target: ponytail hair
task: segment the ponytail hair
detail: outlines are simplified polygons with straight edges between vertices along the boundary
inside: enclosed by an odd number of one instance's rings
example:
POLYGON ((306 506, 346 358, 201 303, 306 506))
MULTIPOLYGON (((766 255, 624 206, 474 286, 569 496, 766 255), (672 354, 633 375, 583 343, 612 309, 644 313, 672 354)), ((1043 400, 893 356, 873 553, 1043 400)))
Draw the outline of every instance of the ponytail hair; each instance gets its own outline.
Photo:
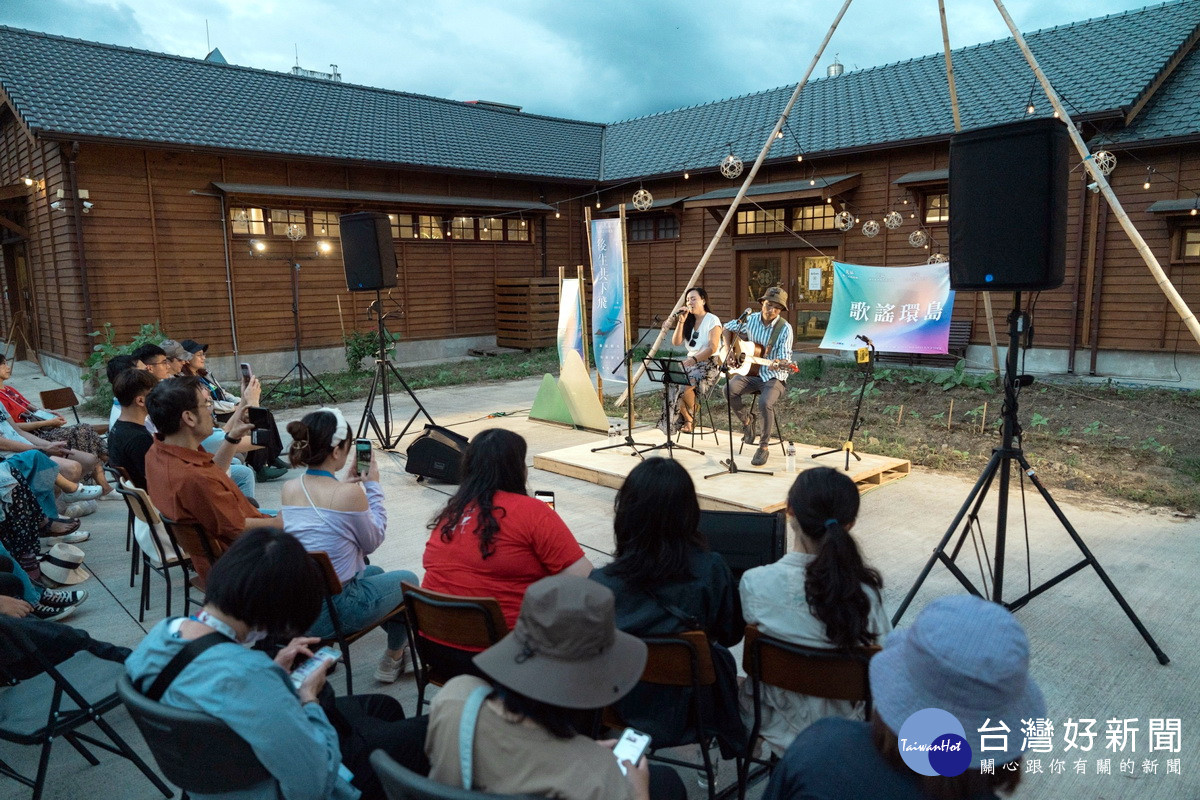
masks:
POLYGON ((870 587, 879 597, 883 585, 880 573, 865 564, 856 543, 847 529, 856 521, 860 503, 857 487, 849 477, 835 469, 823 467, 806 470, 798 476, 788 493, 788 505, 801 530, 818 547, 815 556, 806 569, 805 594, 810 611, 825 625, 827 637, 836 648, 847 649, 874 643, 879 633, 868 630, 872 598, 863 587, 870 587))

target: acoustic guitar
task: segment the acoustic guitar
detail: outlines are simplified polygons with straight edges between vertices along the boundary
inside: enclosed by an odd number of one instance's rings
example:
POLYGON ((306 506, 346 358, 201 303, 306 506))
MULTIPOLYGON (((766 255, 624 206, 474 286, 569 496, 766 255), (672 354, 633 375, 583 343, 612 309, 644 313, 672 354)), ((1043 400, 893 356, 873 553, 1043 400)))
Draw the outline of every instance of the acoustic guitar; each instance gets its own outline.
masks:
MULTIPOLYGON (((789 359, 768 359, 762 358, 763 346, 753 342, 739 339, 735 339, 731 345, 721 348, 725 351, 723 359, 729 375, 744 375, 757 376, 761 368, 765 367, 772 370, 785 370, 793 372, 798 371, 798 366, 789 359)), ((718 357, 723 355, 719 350, 718 357)))

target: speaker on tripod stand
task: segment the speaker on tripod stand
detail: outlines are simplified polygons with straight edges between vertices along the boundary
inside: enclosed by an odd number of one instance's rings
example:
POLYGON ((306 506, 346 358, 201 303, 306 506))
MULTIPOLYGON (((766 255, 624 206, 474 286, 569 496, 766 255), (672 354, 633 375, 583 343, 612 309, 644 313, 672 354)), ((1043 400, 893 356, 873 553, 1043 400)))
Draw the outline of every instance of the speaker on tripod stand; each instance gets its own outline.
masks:
POLYGON ((396 254, 388 215, 381 212, 358 212, 341 215, 339 220, 344 264, 348 288, 351 292, 374 291, 376 295, 375 306, 377 312, 379 353, 374 374, 357 434, 359 438, 364 437, 369 427, 374 433, 381 448, 388 450, 394 449, 418 417, 423 414, 432 425, 434 420, 388 356, 389 338, 386 331, 381 289, 396 287, 397 265, 396 254), (393 435, 390 389, 390 383, 393 379, 399 383, 416 405, 416 409, 401 431, 393 435), (374 411, 375 399, 382 393, 382 422, 374 411))
POLYGON ((1162 665, 1170 662, 1038 477, 1019 446, 1018 389, 1033 382, 1030 376, 1018 375, 1017 353, 1030 325, 1029 314, 1021 307, 1021 292, 1055 289, 1064 281, 1069 138, 1063 122, 1052 117, 960 133, 952 137, 950 147, 949 191, 950 283, 954 290, 1012 291, 1013 307, 1008 316, 1009 340, 1005 364, 1001 446, 994 449, 991 458, 891 621, 896 626, 935 564, 940 561, 968 592, 986 597, 990 599, 1014 611, 1073 574, 1090 565, 1162 665), (1022 482, 1027 477, 1080 551, 1083 559, 1034 587, 1031 580, 1026 593, 1006 602, 1003 592, 1010 479, 1014 471, 1022 482), (977 588, 956 562, 965 542, 979 526, 978 516, 994 480, 998 485, 994 551, 988 563, 991 575, 980 565, 982 589, 977 588), (947 554, 947 546, 957 531, 957 541, 947 554))

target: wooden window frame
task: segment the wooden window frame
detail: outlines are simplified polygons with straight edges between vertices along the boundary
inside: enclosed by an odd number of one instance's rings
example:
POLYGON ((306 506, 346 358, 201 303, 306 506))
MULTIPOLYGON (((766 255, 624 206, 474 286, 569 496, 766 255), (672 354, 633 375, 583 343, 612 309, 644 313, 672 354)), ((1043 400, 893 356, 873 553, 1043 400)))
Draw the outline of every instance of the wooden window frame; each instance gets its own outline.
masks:
POLYGON ((794 206, 791 210, 792 223, 791 227, 793 231, 814 232, 836 231, 835 217, 837 213, 832 204, 827 202, 809 203, 794 206), (823 210, 821 214, 812 214, 811 218, 805 218, 805 212, 811 210, 823 210), (824 222, 824 226, 816 226, 815 222, 824 222))
POLYGON ((287 238, 287 229, 295 224, 303 228, 303 237, 310 236, 309 214, 307 209, 299 208, 267 208, 266 213, 267 236, 274 238, 287 238), (275 215, 281 212, 286 215, 286 222, 276 220, 275 215), (279 225, 283 226, 283 230, 276 230, 279 225))
POLYGON ((937 187, 922 191, 919 196, 919 217, 922 221, 921 225, 925 226, 932 225, 948 225, 950 212, 949 203, 949 192, 947 187, 937 187), (944 208, 939 202, 939 218, 932 220, 928 218, 931 209, 930 202, 932 198, 945 198, 944 208))
POLYGON ((266 236, 267 216, 265 208, 258 206, 247 206, 240 205, 228 207, 230 236, 260 237, 266 236), (237 215, 242 212, 246 212, 247 218, 244 222, 238 220, 237 215), (241 225, 245 225, 248 230, 242 231, 235 229, 241 225), (257 226, 261 229, 256 231, 252 228, 257 226), (253 213, 257 211, 257 219, 253 213))
POLYGON ((734 230, 736 236, 747 236, 779 234, 787 231, 788 216, 786 207, 739 210, 736 216, 734 230), (778 225, 778 229, 767 229, 773 223, 778 225))
POLYGON ((1200 264, 1200 217, 1189 217, 1184 218, 1192 222, 1179 221, 1172 226, 1171 245, 1171 254, 1170 263, 1175 264, 1200 264), (1193 255, 1186 254, 1189 233, 1193 235, 1195 239, 1193 243, 1197 249, 1197 253, 1193 255))

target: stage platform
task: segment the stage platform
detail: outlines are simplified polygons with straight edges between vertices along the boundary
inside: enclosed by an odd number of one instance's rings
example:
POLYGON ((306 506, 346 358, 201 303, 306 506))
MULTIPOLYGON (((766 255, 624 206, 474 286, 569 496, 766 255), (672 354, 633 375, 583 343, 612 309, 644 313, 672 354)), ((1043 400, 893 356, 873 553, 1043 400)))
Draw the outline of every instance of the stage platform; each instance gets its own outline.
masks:
MULTIPOLYGON (((725 474, 721 461, 728 458, 729 447, 725 432, 720 431, 720 444, 714 444, 711 435, 694 440, 696 449, 704 451, 703 455, 680 450, 675 451, 676 460, 693 476, 702 509, 771 512, 782 510, 785 506, 787 492, 796 476, 785 472, 785 457, 778 445, 773 448, 769 462, 759 469, 773 471, 773 475, 725 474), (721 473, 715 477, 705 478, 714 473, 721 473)), ((639 462, 627 446, 593 453, 591 448, 603 446, 607 440, 599 437, 595 442, 541 453, 533 457, 536 468, 612 488, 620 488, 628 472, 639 462)), ((860 452, 861 462, 851 458, 849 475, 862 492, 902 478, 910 473, 910 461, 860 452)), ((844 469, 845 453, 841 451, 815 459, 810 456, 829 448, 796 443, 797 471, 820 466, 844 469)), ((657 429, 639 429, 634 431, 634 440, 650 445, 664 444, 665 435, 657 429)), ((741 439, 734 439, 735 462, 740 470, 756 469, 749 464, 755 448, 747 445, 739 457, 736 450, 741 439)), ((690 436, 684 435, 682 443, 690 446, 690 436)), ((660 450, 650 454, 664 456, 666 451, 660 450)))

